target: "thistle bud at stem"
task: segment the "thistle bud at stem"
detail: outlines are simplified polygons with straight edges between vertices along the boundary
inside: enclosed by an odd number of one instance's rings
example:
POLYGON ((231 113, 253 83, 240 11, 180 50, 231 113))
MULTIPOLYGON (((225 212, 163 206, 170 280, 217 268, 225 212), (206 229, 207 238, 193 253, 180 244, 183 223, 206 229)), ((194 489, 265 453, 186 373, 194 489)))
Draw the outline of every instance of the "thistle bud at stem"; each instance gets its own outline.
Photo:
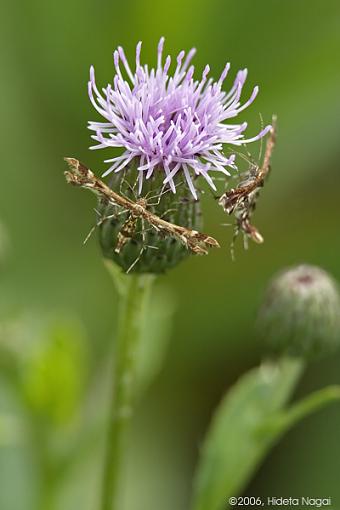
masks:
MULTIPOLYGON (((121 267, 124 272, 135 273, 161 273, 175 266, 192 252, 183 240, 149 221, 145 215, 134 215, 131 211, 100 200, 99 205, 99 212, 102 219, 99 229, 99 239, 104 257, 110 259, 121 267)), ((138 194, 136 182, 136 173, 130 169, 123 173, 115 174, 110 183, 110 187, 122 196, 142 206, 144 210, 173 225, 177 225, 192 230, 201 230, 201 216, 199 200, 195 200, 188 188, 177 177, 176 195, 162 182, 164 178, 161 173, 152 175, 150 179, 144 182, 142 192, 138 194)))
MULTIPOLYGON (((100 240, 104 255, 122 267, 126 273, 160 273, 172 267, 189 254, 206 254, 208 247, 219 246, 214 239, 197 231, 199 224, 198 200, 199 192, 196 185, 199 178, 205 181, 213 191, 217 191, 214 175, 218 172, 230 177, 229 169, 237 169, 235 153, 224 154, 223 147, 228 144, 232 147, 257 141, 273 130, 271 125, 264 126, 255 136, 245 137, 247 122, 229 123, 254 101, 260 89, 256 85, 248 100, 241 104, 240 97, 247 75, 247 69, 240 70, 230 91, 226 93, 222 88, 230 67, 229 62, 225 66, 217 82, 208 77, 210 66, 206 66, 200 78, 194 78, 194 66, 190 63, 195 53, 194 47, 185 55, 184 50, 179 53, 173 75, 170 70, 171 57, 163 58, 164 40, 162 36, 157 47, 157 67, 151 69, 141 64, 141 41, 136 46, 135 70, 130 67, 122 46, 113 52, 115 73, 113 81, 104 88, 97 86, 94 67, 91 65, 88 86, 89 100, 105 122, 90 121, 88 125, 95 143, 90 149, 105 149, 120 148, 124 151, 104 161, 111 164, 102 176, 112 175, 111 190, 117 193, 119 188, 134 203, 127 212, 116 200, 104 203, 100 210, 108 218, 100 221, 100 240), (157 203, 151 203, 151 195, 157 203)), ((249 215, 247 207, 242 222, 242 230, 257 242, 262 242, 262 237, 249 222, 249 215)), ((97 181, 101 192, 105 188, 97 181)))
POLYGON ((280 354, 286 354, 309 359, 316 358, 330 353, 340 346, 340 299, 339 292, 336 282, 323 270, 315 266, 301 265, 284 271, 275 277, 268 287, 259 313, 258 324, 259 330, 271 353, 280 354))
MULTIPOLYGON (((74 158, 65 158, 69 168, 65 173, 67 183, 89 190, 99 198, 99 204, 97 212, 100 216, 96 225, 100 230, 100 239, 103 252, 105 257, 112 260, 122 267, 125 272, 148 273, 160 273, 176 264, 189 253, 198 254, 207 254, 210 247, 219 247, 219 243, 212 237, 196 230, 200 217, 197 198, 192 198, 184 188, 177 194, 178 200, 164 198, 169 191, 167 187, 155 182, 155 177, 150 178, 150 188, 145 194, 136 193, 135 189, 136 183, 130 183, 123 173, 117 177, 118 182, 111 183, 111 188, 93 174, 91 170, 74 158), (149 250, 157 250, 157 257, 149 256, 149 250), (116 190, 119 183, 119 194, 116 190), (124 248, 126 253, 121 254, 124 248)), ((93 227, 85 240, 89 238, 95 227, 93 227)))

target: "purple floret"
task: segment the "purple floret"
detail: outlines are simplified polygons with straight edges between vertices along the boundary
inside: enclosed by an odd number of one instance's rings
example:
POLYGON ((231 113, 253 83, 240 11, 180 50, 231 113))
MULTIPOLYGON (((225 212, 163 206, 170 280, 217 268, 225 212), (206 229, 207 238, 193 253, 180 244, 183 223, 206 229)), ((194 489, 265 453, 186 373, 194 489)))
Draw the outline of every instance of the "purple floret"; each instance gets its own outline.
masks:
POLYGON ((267 126, 257 135, 246 140, 243 135, 248 123, 230 124, 228 120, 235 117, 253 102, 258 92, 258 87, 255 87, 249 99, 241 106, 240 97, 247 75, 247 69, 239 71, 232 87, 228 93, 221 89, 230 67, 229 62, 225 67, 218 81, 208 78, 209 66, 205 67, 200 80, 194 80, 194 66, 190 64, 196 49, 191 49, 185 58, 184 50, 179 53, 175 70, 172 76, 168 74, 171 62, 170 55, 162 64, 164 38, 161 38, 158 47, 157 69, 149 70, 147 65, 140 65, 141 41, 136 46, 136 69, 132 72, 124 53, 123 48, 119 47, 113 54, 116 73, 112 84, 102 89, 102 95, 96 86, 94 68, 90 68, 89 94, 92 104, 108 122, 89 122, 89 128, 97 133, 91 137, 99 143, 91 148, 121 147, 125 149, 122 155, 105 161, 112 164, 103 175, 108 175, 111 171, 118 172, 134 161, 138 169, 139 192, 141 192, 144 178, 148 180, 155 171, 164 171, 164 184, 168 184, 175 194, 175 174, 182 172, 193 195, 197 200, 197 193, 193 181, 193 176, 203 176, 212 188, 216 189, 210 173, 215 170, 229 176, 228 167, 235 168, 235 153, 225 157, 222 151, 224 144, 237 146, 258 140, 270 130, 271 126, 267 126), (128 80, 123 77, 119 64, 122 63, 128 80))

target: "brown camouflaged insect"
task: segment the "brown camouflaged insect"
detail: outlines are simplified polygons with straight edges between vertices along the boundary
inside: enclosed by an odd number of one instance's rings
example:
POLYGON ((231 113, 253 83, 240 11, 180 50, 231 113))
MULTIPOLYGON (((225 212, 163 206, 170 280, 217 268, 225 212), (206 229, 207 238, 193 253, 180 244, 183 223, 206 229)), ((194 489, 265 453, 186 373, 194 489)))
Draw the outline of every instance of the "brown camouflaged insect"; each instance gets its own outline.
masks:
POLYGON ((69 170, 65 172, 66 179, 68 183, 88 189, 112 205, 121 207, 125 211, 130 213, 118 236, 116 250, 120 251, 124 245, 132 236, 136 227, 137 219, 140 218, 144 220, 157 231, 165 235, 173 237, 181 242, 191 251, 196 254, 203 255, 208 253, 208 248, 215 247, 219 247, 219 243, 212 237, 206 234, 171 223, 150 212, 147 208, 147 200, 144 198, 140 198, 134 201, 117 193, 107 186, 105 183, 95 176, 91 170, 74 158, 64 158, 69 166, 69 170))
POLYGON ((251 218, 254 212, 261 188, 262 188, 270 170, 270 162, 276 139, 276 117, 273 117, 272 128, 268 137, 262 166, 255 164, 251 164, 250 168, 244 179, 238 184, 236 188, 226 191, 219 199, 219 203, 227 214, 233 214, 235 219, 234 234, 231 246, 231 252, 233 260, 234 258, 234 243, 240 232, 244 233, 244 238, 245 248, 247 248, 247 242, 248 238, 259 244, 265 241, 257 228, 251 222, 251 218))

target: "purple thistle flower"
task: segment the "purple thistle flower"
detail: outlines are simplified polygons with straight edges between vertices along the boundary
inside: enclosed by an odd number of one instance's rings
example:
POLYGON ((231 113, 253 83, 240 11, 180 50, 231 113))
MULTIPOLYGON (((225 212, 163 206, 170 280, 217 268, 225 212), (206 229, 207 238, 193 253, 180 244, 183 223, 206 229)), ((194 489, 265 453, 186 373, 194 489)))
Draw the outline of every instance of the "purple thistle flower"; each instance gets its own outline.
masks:
POLYGON ((163 170, 165 174, 164 184, 168 184, 175 194, 176 190, 174 179, 179 172, 183 173, 193 196, 198 199, 192 176, 203 176, 210 186, 216 191, 210 172, 217 171, 229 176, 228 167, 236 169, 234 153, 226 157, 222 151, 224 144, 237 146, 258 140, 271 129, 269 124, 255 136, 247 139, 243 135, 248 123, 231 124, 229 120, 235 117, 253 102, 259 90, 256 86, 248 100, 241 105, 240 97, 247 75, 247 69, 238 71, 232 89, 227 93, 221 88, 231 66, 227 63, 218 81, 208 78, 210 67, 206 66, 200 80, 194 80, 194 66, 190 64, 196 50, 191 48, 186 57, 184 51, 179 52, 176 68, 172 77, 168 73, 172 59, 168 55, 163 66, 162 61, 164 38, 161 38, 158 47, 157 69, 149 70, 147 65, 142 66, 140 62, 141 42, 136 46, 136 70, 132 72, 122 47, 118 47, 113 56, 116 73, 112 84, 102 89, 102 95, 96 86, 94 68, 90 68, 90 80, 88 84, 89 98, 96 109, 108 122, 89 122, 89 129, 97 133, 91 137, 99 143, 90 149, 98 149, 108 147, 121 147, 125 149, 122 155, 104 161, 112 164, 103 176, 122 170, 133 161, 137 162, 139 187, 141 193, 144 178, 149 179, 155 171, 163 170), (119 64, 122 63, 130 83, 123 77, 119 64))

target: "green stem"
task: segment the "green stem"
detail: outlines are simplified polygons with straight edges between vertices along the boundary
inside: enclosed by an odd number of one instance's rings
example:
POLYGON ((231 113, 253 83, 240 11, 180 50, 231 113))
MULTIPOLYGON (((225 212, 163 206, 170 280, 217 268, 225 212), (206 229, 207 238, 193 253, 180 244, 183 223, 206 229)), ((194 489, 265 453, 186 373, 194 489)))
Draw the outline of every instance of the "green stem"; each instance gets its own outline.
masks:
POLYGON ((56 473, 56 465, 49 450, 49 437, 46 425, 39 420, 34 416, 31 423, 32 427, 32 442, 34 449, 37 462, 37 466, 39 474, 40 484, 37 505, 38 510, 55 510, 56 506, 57 506, 56 499, 58 484, 56 473))
MULTIPOLYGON (((56 500, 55 496, 56 496, 55 486, 53 481, 49 477, 46 473, 42 473, 41 477, 42 485, 39 496, 40 503, 39 504, 39 510, 55 510, 56 500)), ((47 467, 43 467, 44 470, 47 467)))
POLYGON ((120 310, 118 332, 116 343, 113 384, 107 447, 103 478, 101 510, 117 510, 119 485, 124 457, 125 439, 128 424, 131 418, 133 411, 135 391, 135 375, 138 358, 139 341, 144 322, 148 298, 153 276, 136 274, 128 275, 115 275, 112 268, 110 268, 115 280, 120 297, 120 310))
MULTIPOLYGON (((277 417, 273 419, 272 427, 275 432, 275 427, 283 433, 306 416, 324 407, 333 402, 340 400, 340 386, 332 385, 315 392, 296 403, 286 410, 281 412, 277 417)), ((267 432, 271 432, 269 428, 267 432)))

